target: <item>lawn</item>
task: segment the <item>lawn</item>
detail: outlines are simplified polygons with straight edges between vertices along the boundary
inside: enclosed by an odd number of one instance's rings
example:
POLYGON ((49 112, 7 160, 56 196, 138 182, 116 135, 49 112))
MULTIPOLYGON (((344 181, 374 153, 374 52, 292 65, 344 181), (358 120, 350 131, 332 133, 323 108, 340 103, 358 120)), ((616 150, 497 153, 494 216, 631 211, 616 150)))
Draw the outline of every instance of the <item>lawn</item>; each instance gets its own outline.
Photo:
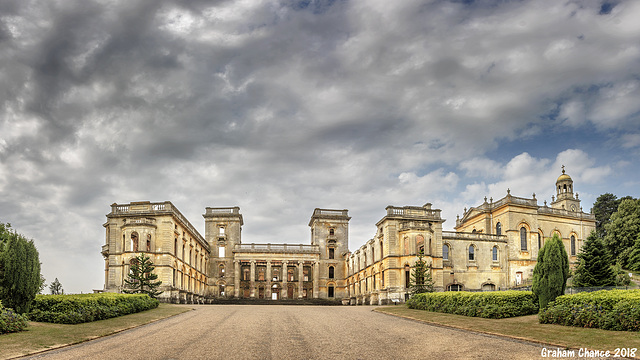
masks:
POLYGON ((142 312, 114 318, 92 322, 73 325, 58 324, 34 322, 30 322, 27 331, 0 335, 0 360, 28 354, 48 349, 60 347, 65 345, 78 343, 118 332, 182 313, 191 310, 189 306, 181 306, 161 303, 158 308, 142 312))
POLYGON ((430 323, 492 334, 509 336, 515 338, 567 348, 586 348, 594 350, 614 350, 618 348, 635 348, 640 349, 640 333, 620 331, 612 331, 545 324, 540 324, 536 315, 518 317, 502 319, 488 319, 410 309, 404 306, 387 306, 374 309, 376 311, 430 323))

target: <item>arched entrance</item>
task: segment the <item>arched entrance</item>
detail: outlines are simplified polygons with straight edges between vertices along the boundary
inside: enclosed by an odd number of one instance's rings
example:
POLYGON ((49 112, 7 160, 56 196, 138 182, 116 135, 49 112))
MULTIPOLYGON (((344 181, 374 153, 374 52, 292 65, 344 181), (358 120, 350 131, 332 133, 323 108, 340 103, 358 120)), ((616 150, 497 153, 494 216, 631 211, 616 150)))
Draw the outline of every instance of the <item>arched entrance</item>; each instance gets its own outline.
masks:
POLYGON ((276 284, 275 283, 272 287, 271 299, 274 300, 279 300, 280 298, 280 289, 278 285, 276 284))
POLYGON ((290 284, 288 285, 287 294, 287 298, 290 299, 294 299, 294 285, 290 284))

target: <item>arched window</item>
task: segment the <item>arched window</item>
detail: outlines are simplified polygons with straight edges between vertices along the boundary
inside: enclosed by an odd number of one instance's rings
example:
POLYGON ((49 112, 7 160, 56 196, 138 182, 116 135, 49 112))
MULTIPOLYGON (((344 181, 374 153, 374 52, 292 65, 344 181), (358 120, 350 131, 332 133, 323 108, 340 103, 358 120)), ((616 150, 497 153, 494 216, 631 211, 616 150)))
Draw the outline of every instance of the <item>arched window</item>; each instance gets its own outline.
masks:
POLYGON ((244 269, 243 270, 243 280, 246 281, 250 280, 250 269, 246 268, 244 269))
POLYGON ((294 270, 292 269, 288 269, 287 274, 288 274, 288 278, 287 280, 291 282, 294 281, 294 270))
POLYGON ((146 251, 149 252, 151 251, 151 234, 148 234, 147 237, 146 247, 146 251))
POLYGON ((334 273, 334 268, 335 267, 331 266, 329 268, 329 278, 333 279, 335 274, 334 273))
POLYGON ((265 281, 265 269, 261 267, 258 271, 258 281, 265 281))
POLYGON ((443 260, 449 260, 449 253, 450 249, 448 244, 444 244, 443 247, 443 260))
POLYGON ((571 234, 570 241, 571 256, 575 256, 576 254, 576 243, 575 236, 571 234))
POLYGON ((475 261, 475 249, 474 245, 470 245, 468 251, 468 255, 469 253, 468 259, 471 261, 475 261))
POLYGON ((178 247, 177 249, 177 238, 175 238, 174 241, 174 256, 178 257, 176 256, 178 256, 177 251, 178 247))
POLYGON ((538 240, 538 248, 539 250, 542 246, 541 234, 539 233, 537 234, 538 240))
POLYGON ((496 246, 494 246, 492 250, 492 260, 494 261, 498 261, 498 247, 496 246))
POLYGON ((375 263, 375 250, 373 246, 371 248, 371 253, 372 263, 375 263))
POLYGON ((380 254, 382 260, 383 257, 383 241, 380 241, 380 254))
POLYGON ((133 232, 131 235, 131 243, 132 247, 131 247, 133 252, 137 252, 138 250, 138 234, 137 232, 133 232))
POLYGON ((424 253, 424 238, 422 235, 418 235, 417 237, 416 235, 416 249, 418 254, 422 253, 423 255, 424 253))
POLYGON ((499 221, 496 225, 496 235, 502 235, 502 226, 500 222, 499 221))
POLYGON ((272 281, 279 281, 279 270, 277 269, 273 269, 272 272, 272 281))
POLYGON ((224 264, 220 264, 219 267, 219 277, 221 277, 221 278, 225 276, 225 266, 224 264))
POLYGON ((521 249, 522 251, 526 251, 527 249, 527 230, 525 227, 521 227, 520 231, 521 245, 521 249))

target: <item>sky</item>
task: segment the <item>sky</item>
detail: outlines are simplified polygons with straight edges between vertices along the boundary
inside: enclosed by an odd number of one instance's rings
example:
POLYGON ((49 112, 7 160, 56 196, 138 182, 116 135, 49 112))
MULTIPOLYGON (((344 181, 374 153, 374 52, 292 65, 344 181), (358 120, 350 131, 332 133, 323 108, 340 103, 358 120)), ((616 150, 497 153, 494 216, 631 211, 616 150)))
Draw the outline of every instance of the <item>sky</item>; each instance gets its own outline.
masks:
POLYGON ((498 200, 507 194, 550 202, 563 164, 587 213, 600 193, 640 196, 640 1, 425 1, 121 0, 3 0, 0 4, 0 220, 36 242, 47 284, 57 277, 68 294, 103 289, 104 262, 100 250, 105 241, 104 224, 112 203, 170 200, 203 235, 205 207, 239 206, 244 218, 243 243, 310 243, 310 231, 307 225, 314 208, 349 209, 351 251, 375 235, 375 223, 385 215, 385 206, 421 206, 428 202, 442 211, 445 230, 452 230, 463 209, 481 204, 486 196, 498 200))

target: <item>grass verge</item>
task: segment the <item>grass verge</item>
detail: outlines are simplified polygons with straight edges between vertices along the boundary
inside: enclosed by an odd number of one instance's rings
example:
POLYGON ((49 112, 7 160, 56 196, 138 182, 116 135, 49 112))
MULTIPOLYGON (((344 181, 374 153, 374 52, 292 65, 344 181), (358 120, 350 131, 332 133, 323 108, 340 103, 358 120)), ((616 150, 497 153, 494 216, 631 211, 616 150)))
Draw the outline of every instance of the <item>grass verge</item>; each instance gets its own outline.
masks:
POLYGON ((104 336, 179 314, 192 309, 188 307, 161 303, 158 308, 142 312, 104 320, 72 325, 35 322, 29 322, 29 326, 26 331, 0 335, 0 359, 6 359, 34 353, 41 351, 78 343, 104 336))
POLYGON ((403 306, 391 306, 389 307, 379 307, 373 310, 380 312, 429 323, 502 336, 557 346, 563 348, 587 348, 593 350, 609 350, 613 352, 616 348, 635 348, 640 349, 640 333, 624 331, 610 331, 598 329, 581 328, 539 323, 537 315, 533 315, 501 319, 488 319, 410 309, 403 306))

